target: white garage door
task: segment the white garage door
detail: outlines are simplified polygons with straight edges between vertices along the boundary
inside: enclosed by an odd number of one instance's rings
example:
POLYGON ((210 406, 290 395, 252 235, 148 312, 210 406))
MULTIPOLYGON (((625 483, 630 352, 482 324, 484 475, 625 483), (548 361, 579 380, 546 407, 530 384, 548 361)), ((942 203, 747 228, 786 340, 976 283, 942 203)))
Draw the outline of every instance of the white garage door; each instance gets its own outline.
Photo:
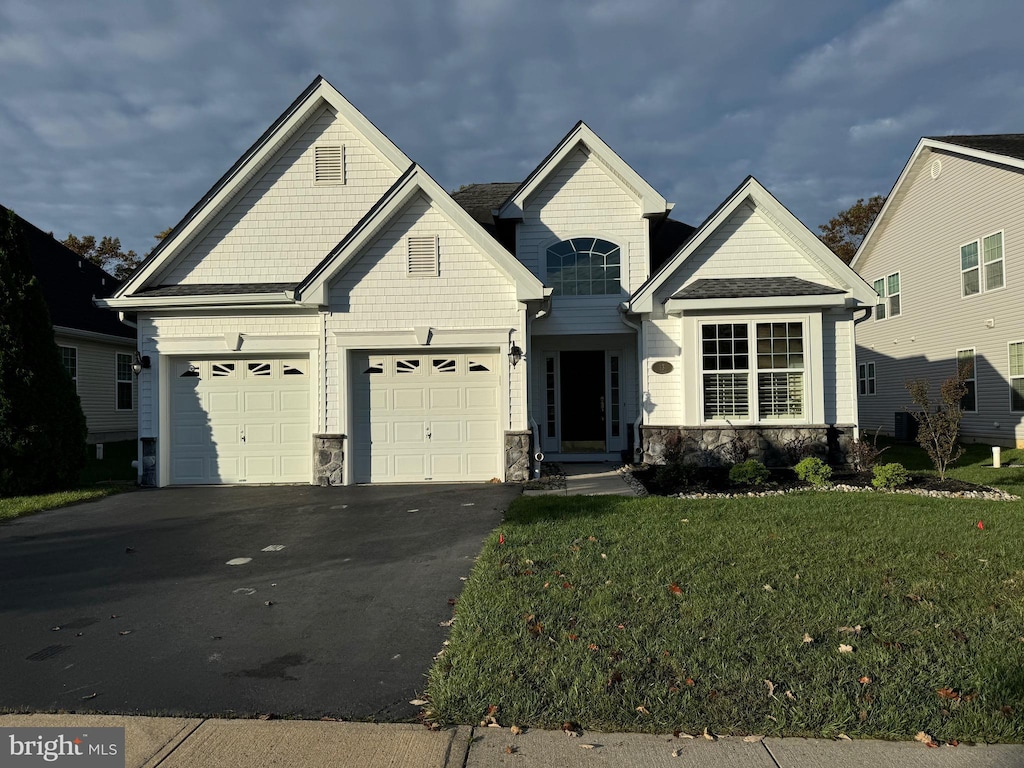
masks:
POLYGON ((262 359, 173 360, 171 371, 171 409, 170 482, 176 484, 262 483, 310 482, 312 449, 310 418, 310 372, 308 359, 262 359))
POLYGON ((429 353, 360 353, 353 356, 354 432, 353 450, 356 482, 485 481, 503 476, 502 463, 503 446, 499 404, 500 398, 499 358, 495 351, 473 352, 433 351, 429 353))

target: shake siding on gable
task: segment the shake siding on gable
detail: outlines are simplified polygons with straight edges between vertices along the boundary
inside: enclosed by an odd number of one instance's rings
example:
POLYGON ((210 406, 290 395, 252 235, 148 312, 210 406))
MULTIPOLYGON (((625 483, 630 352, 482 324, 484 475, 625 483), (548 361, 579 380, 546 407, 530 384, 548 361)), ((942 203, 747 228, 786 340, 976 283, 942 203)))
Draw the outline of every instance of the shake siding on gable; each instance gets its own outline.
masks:
POLYGON ((1024 172, 927 149, 916 160, 883 228, 876 233, 855 266, 866 282, 900 271, 902 315, 879 321, 872 319, 857 325, 858 363, 876 363, 876 395, 859 397, 861 426, 891 432, 895 414, 910 404, 904 384, 907 379, 923 376, 932 380, 934 389, 955 370, 955 351, 974 346, 977 355, 978 413, 965 414, 961 431, 967 438, 1008 444, 1024 439, 1023 414, 1009 412, 1007 343, 1024 339, 1024 200, 1024 172), (965 298, 961 296, 960 245, 1003 230, 1005 288, 965 298), (937 157, 943 163, 940 175, 933 180, 930 167, 937 157))
POLYGON ((597 237, 616 243, 620 248, 624 274, 628 276, 628 288, 618 296, 576 297, 553 297, 551 316, 534 324, 535 334, 566 334, 619 333, 625 328, 618 317, 617 305, 628 298, 628 294, 640 286, 647 277, 648 251, 648 221, 642 217, 638 201, 599 161, 582 149, 577 149, 568 156, 542 187, 527 200, 517 235, 517 257, 545 283, 545 252, 547 247, 561 240, 577 237, 597 237))
POLYGON ((681 321, 679 317, 666 315, 661 305, 657 304, 649 319, 644 321, 645 365, 646 382, 648 395, 644 400, 648 415, 646 423, 657 426, 675 426, 683 424, 683 370, 681 352, 681 321), (659 360, 669 361, 674 369, 668 374, 655 374, 650 367, 659 360))
MULTIPOLYGON (((499 350, 499 363, 506 361, 508 329, 515 329, 519 346, 525 346, 525 314, 509 279, 461 233, 422 193, 391 220, 384 231, 330 287, 331 313, 327 318, 327 393, 329 406, 327 432, 342 430, 344 404, 339 400, 341 367, 339 356, 345 332, 411 332, 415 326, 429 326, 446 331, 493 329, 504 329, 503 348, 499 350), (407 274, 406 237, 411 236, 438 236, 438 277, 412 277, 407 274)), ((512 369, 512 429, 525 429, 523 394, 527 365, 525 360, 512 369)), ((425 350, 443 348, 444 341, 433 340, 425 350)), ((373 344, 361 340, 356 348, 373 349, 373 344)))
POLYGON ((379 199, 399 175, 330 108, 326 107, 261 170, 243 193, 196 240, 189 251, 160 281, 165 284, 234 283, 244 274, 246 282, 300 282, 379 199), (313 185, 314 145, 323 143, 344 145, 344 185, 313 185))

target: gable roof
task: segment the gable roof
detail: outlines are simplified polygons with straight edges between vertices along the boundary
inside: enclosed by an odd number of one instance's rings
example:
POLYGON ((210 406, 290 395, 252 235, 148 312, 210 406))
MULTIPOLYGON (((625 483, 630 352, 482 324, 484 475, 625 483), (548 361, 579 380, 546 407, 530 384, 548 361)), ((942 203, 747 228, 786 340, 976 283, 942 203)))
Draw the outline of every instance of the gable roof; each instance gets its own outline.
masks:
POLYGON ((566 157, 581 144, 585 147, 610 169, 614 178, 638 198, 643 216, 648 217, 664 216, 673 206, 619 156, 591 129, 583 121, 579 121, 516 189, 512 193, 499 210, 498 218, 522 219, 526 200, 545 183, 566 157))
POLYGON ((775 277, 733 278, 704 278, 696 280, 671 296, 672 299, 758 298, 769 297, 804 296, 830 295, 844 293, 842 289, 826 286, 791 276, 775 277))
POLYGON ((407 170, 320 264, 295 289, 296 301, 308 305, 327 305, 329 284, 349 267, 364 247, 374 240, 393 216, 397 213, 417 194, 421 192, 440 208, 450 223, 458 229, 502 272, 515 284, 517 297, 520 301, 544 299, 549 292, 535 275, 504 248, 421 167, 413 163, 407 170))
MULTIPOLYGON (((104 298, 111 295, 122 283, 96 265, 69 249, 50 235, 19 216, 33 272, 38 280, 54 326, 124 338, 130 340, 136 339, 136 330, 120 322, 116 313, 100 308, 93 303, 93 298, 104 298)), ((0 214, 9 210, 0 204, 0 214)))
POLYGON ((991 134, 987 135, 954 135, 942 137, 923 137, 918 143, 890 191, 885 202, 861 243, 850 265, 855 267, 866 252, 876 233, 884 229, 888 216, 889 209, 896 205, 902 197, 903 187, 910 175, 911 169, 924 152, 934 150, 942 151, 981 161, 1024 170, 1024 134, 991 134))
POLYGON ((330 105, 398 172, 408 167, 412 161, 322 76, 318 75, 313 81, 197 203, 160 243, 129 279, 117 294, 117 298, 132 294, 170 263, 183 249, 263 166, 275 156, 278 149, 288 140, 325 104, 330 105))
POLYGON ((742 205, 748 201, 770 220, 776 230, 795 248, 846 292, 850 292, 855 300, 869 306, 877 304, 877 296, 858 274, 845 264, 812 233, 762 185, 752 176, 748 176, 698 228, 694 235, 628 300, 629 310, 634 313, 649 312, 653 309, 653 295, 678 268, 689 257, 742 205))

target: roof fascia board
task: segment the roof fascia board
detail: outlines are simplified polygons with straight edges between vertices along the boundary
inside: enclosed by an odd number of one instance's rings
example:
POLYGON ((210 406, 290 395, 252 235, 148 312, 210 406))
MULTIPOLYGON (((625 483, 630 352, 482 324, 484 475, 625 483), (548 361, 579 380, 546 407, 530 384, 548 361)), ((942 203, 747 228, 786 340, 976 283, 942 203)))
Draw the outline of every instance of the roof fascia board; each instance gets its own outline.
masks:
POLYGON ((305 122, 324 104, 329 104, 367 140, 396 171, 400 171, 411 163, 402 151, 322 77, 318 76, 309 86, 186 215, 115 295, 119 297, 126 296, 137 290, 151 278, 172 263, 179 250, 201 231, 231 198, 235 196, 249 183, 251 175, 264 165, 296 131, 305 122))
POLYGON ((847 298, 841 294, 770 297, 751 297, 704 299, 668 299, 665 303, 667 314, 681 314, 688 311, 723 310, 746 310, 784 308, 817 307, 819 308, 845 306, 847 298))
POLYGON ((54 331, 55 335, 60 335, 79 339, 133 346, 135 345, 135 333, 131 336, 121 336, 63 326, 54 326, 54 331))
POLYGON ((388 221, 421 192, 438 205, 451 223, 483 252, 516 286, 517 298, 522 301, 544 298, 544 286, 530 271, 502 247, 460 206, 421 167, 414 165, 401 182, 390 190, 384 201, 347 236, 296 289, 296 296, 300 302, 307 305, 326 306, 328 302, 328 285, 345 271, 367 245, 373 241, 388 221))
POLYGON ((149 297, 137 295, 94 300, 97 306, 109 309, 128 310, 145 310, 169 308, 216 308, 230 306, 272 306, 276 308, 291 306, 298 306, 293 297, 293 293, 285 292, 247 294, 229 294, 193 296, 159 296, 149 297))
POLYGON ((521 219, 528 198, 544 185, 551 175, 573 150, 582 144, 606 166, 619 185, 639 199, 643 217, 662 216, 673 207, 641 176, 616 153, 588 126, 580 121, 536 168, 502 206, 498 211, 498 218, 521 219))

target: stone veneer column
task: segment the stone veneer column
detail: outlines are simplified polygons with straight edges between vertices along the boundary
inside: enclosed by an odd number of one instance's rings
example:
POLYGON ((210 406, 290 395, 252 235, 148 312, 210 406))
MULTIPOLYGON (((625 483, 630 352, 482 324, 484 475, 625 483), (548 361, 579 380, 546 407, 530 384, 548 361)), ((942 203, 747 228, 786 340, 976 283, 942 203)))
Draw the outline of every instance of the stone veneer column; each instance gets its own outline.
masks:
POLYGON ((530 478, 532 432, 530 430, 505 432, 505 478, 506 482, 526 481, 530 478))
POLYGON ((315 434, 313 438, 314 468, 314 483, 321 486, 343 486, 344 445, 345 435, 339 434, 315 434))

